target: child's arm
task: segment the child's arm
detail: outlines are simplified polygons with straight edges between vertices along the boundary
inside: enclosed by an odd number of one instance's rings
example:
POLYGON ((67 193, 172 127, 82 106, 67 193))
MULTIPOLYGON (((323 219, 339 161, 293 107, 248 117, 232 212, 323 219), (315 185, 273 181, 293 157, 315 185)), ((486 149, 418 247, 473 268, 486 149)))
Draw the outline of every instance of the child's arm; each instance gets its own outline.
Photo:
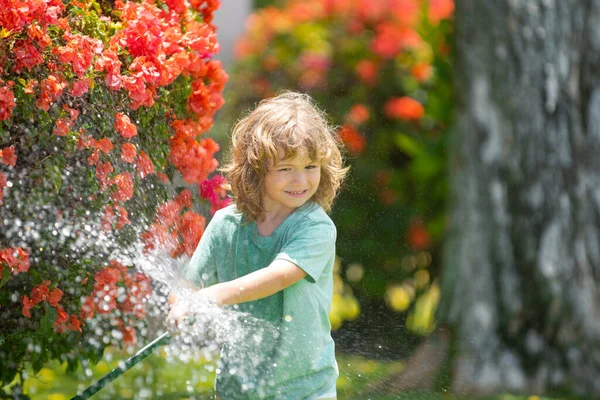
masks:
POLYGON ((281 259, 276 259, 269 266, 256 271, 234 280, 217 284, 201 290, 199 294, 203 297, 215 302, 219 305, 230 305, 247 302, 264 298, 276 293, 292 285, 306 276, 306 272, 292 262, 281 259))

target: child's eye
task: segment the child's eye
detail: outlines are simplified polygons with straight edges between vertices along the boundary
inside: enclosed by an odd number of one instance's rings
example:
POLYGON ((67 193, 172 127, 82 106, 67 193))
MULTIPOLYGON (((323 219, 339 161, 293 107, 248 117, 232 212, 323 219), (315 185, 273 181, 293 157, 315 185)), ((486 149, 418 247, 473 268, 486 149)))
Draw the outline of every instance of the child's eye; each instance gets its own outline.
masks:
POLYGON ((310 165, 305 168, 307 169, 313 169, 318 167, 315 165, 310 165))
POLYGON ((277 170, 279 171, 288 171, 291 169, 289 168, 285 167, 287 168, 281 168, 277 170))

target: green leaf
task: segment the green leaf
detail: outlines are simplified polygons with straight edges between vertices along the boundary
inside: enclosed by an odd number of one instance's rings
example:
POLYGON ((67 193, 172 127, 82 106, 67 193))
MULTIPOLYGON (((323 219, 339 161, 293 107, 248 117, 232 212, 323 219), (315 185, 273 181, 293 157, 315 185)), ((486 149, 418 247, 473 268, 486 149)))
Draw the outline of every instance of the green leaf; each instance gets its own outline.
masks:
POLYGON ((431 179, 435 177, 439 174, 443 172, 443 165, 442 160, 432 157, 425 154, 421 157, 415 158, 409 168, 414 175, 418 180, 427 180, 431 179))
POLYGON ((405 134, 401 133, 397 133, 395 139, 396 144, 402 151, 408 155, 413 157, 417 157, 424 153, 424 147, 422 143, 420 143, 415 139, 405 134))
POLYGON ((57 318, 57 313, 54 307, 50 306, 46 303, 46 311, 44 315, 40 321, 40 326, 39 333, 42 335, 46 335, 50 333, 55 322, 57 318))
POLYGON ((10 268, 5 266, 0 266, 0 268, 2 271, 2 278, 0 281, 0 288, 6 284, 10 277, 10 268))
POLYGON ((69 359, 67 362, 67 367, 66 372, 69 373, 74 373, 77 369, 80 363, 80 360, 77 358, 73 358, 75 359, 69 359))
POLYGON ((57 194, 59 192, 62 186, 62 176, 61 169, 57 162, 50 158, 45 162, 45 169, 48 177, 52 183, 57 194))

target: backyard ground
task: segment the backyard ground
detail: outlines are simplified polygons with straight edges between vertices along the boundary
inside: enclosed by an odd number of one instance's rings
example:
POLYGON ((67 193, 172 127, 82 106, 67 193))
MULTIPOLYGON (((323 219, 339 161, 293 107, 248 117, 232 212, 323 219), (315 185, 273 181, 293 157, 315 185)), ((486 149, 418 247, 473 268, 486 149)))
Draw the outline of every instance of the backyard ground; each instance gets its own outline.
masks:
MULTIPOLYGON (((189 362, 174 361, 169 359, 163 351, 151 355, 95 395, 93 399, 212 399, 212 390, 215 374, 215 364, 199 359, 189 362)), ((401 371, 403 367, 403 362, 381 362, 353 355, 337 354, 340 371, 340 377, 338 381, 338 400, 362 399, 381 400, 404 399, 427 400, 465 400, 473 398, 448 393, 410 392, 390 395, 370 393, 369 387, 373 387, 391 374, 401 371)), ((33 399, 64 400, 72 398, 79 390, 83 389, 116 367, 120 360, 124 360, 129 355, 117 350, 111 350, 106 353, 103 361, 85 373, 82 369, 70 375, 65 372, 65 367, 55 363, 46 366, 38 374, 27 379, 24 386, 25 392, 33 399)), ((552 400, 546 397, 528 396, 522 397, 503 394, 498 396, 477 398, 480 400, 552 400)), ((565 397, 564 400, 575 399, 565 397)))

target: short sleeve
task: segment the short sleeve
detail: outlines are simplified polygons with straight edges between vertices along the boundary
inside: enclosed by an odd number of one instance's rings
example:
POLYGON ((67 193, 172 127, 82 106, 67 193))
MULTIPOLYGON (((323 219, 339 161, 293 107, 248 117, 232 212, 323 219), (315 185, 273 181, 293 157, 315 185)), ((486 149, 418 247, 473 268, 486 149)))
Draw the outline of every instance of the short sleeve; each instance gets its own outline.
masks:
POLYGON ((182 269, 180 273, 181 277, 199 286, 204 287, 212 286, 218 282, 216 262, 216 256, 215 252, 217 248, 214 244, 216 241, 216 235, 218 220, 215 215, 206 228, 192 257, 186 265, 182 269))
POLYGON ((295 264, 307 273, 308 279, 313 283, 317 281, 323 272, 325 268, 335 256, 336 227, 331 221, 311 221, 308 223, 304 224, 294 231, 289 239, 284 244, 281 250, 274 258, 287 260, 295 264))

